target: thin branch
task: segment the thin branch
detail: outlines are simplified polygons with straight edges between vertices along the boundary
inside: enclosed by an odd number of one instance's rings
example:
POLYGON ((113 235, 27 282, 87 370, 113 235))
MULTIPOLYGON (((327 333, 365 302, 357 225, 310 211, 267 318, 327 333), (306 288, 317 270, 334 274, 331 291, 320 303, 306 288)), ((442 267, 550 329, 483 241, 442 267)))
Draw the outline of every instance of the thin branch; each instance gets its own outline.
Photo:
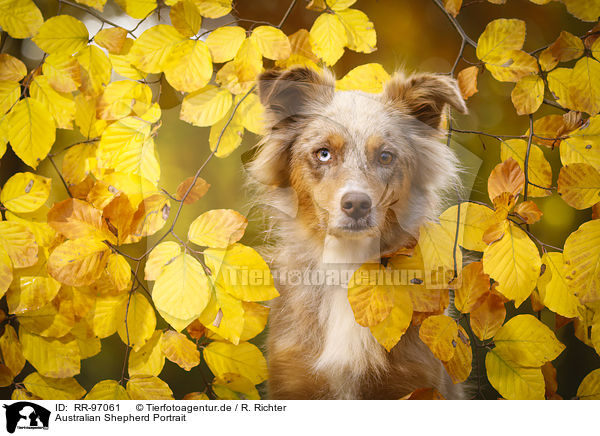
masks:
MULTIPOLYGON (((95 11, 83 5, 78 4, 67 0, 59 0, 59 3, 63 3, 70 6, 81 10, 86 12, 102 22, 112 26, 122 28, 119 25, 105 18, 101 15, 95 11)), ((133 30, 129 30, 125 29, 133 38, 137 38, 136 37, 133 32, 133 30)), ((143 19, 140 21, 144 21, 149 15, 155 11, 153 10, 150 14, 143 19)))
POLYGON ((457 31, 465 42, 476 49, 477 45, 465 32, 462 27, 458 22, 455 17, 452 16, 445 8, 440 0, 433 0, 434 3, 440 8, 457 31))
POLYGON ((292 1, 289 6, 285 13, 280 22, 276 27, 280 29, 283 25, 291 13, 293 9, 296 4, 297 0, 292 0, 292 1))
POLYGON ((72 198, 72 195, 66 182, 62 174, 58 168, 52 156, 48 155, 48 158, 54 168, 60 179, 68 195, 72 198))
POLYGON ((533 116, 531 113, 529 116, 529 132, 526 152, 524 160, 524 167, 523 169, 525 178, 524 193, 524 201, 528 201, 529 173, 528 175, 530 152, 532 143, 533 133, 533 116))

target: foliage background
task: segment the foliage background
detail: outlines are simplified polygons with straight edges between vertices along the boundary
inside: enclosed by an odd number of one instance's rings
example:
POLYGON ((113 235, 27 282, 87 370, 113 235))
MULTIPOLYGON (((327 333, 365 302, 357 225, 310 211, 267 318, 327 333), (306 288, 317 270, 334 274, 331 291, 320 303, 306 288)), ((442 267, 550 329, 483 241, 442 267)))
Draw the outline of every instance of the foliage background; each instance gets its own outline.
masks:
MULTIPOLYGON (((460 39, 445 15, 431 0, 361 0, 354 6, 367 14, 377 30, 377 51, 368 55, 347 50, 333 69, 339 78, 357 65, 372 62, 381 63, 389 73, 397 68, 419 71, 446 72, 450 70, 460 48, 460 39)), ((476 40, 489 22, 497 18, 519 18, 527 22, 526 51, 547 45, 556 39, 563 29, 576 35, 584 35, 595 23, 584 23, 566 12, 564 5, 558 2, 536 5, 527 0, 510 0, 504 5, 495 5, 485 1, 465 0, 459 16, 460 23, 470 37, 476 40)), ((179 109, 182 96, 164 82, 160 103, 163 109, 162 126, 156 142, 162 170, 161 186, 173 193, 183 178, 194 174, 198 166, 209 154, 207 129, 198 128, 179 120, 179 109)), ((246 196, 241 188, 244 177, 241 167, 242 157, 257 141, 257 136, 247 132, 241 146, 227 159, 212 159, 201 176, 212 185, 207 195, 200 201, 183 209, 177 229, 184 235, 189 222, 205 210, 223 208, 238 210, 248 216, 249 226, 242 242, 249 246, 260 241, 260 221, 255 213, 248 209, 246 196)), ((470 115, 456 117, 454 127, 509 135, 520 135, 528 129, 528 116, 517 116, 510 100, 510 93, 514 85, 493 80, 488 73, 478 81, 479 92, 468 100, 470 115)), ((573 325, 569 324, 558 331, 557 336, 568 348, 557 360, 559 394, 565 398, 573 397, 583 377, 600 365, 600 359, 593 349, 578 341, 573 334, 573 325)), ((591 209, 576 211, 555 194, 536 200, 545 217, 530 228, 538 238, 551 245, 562 247, 567 236, 582 223, 590 219, 591 209)), ((103 341, 103 352, 82 362, 82 370, 78 380, 87 391, 99 380, 120 378, 123 359, 123 345, 116 334, 103 341)), ((470 199, 488 203, 487 180, 491 171, 500 160, 500 145, 498 140, 477 135, 460 135, 453 138, 483 160, 470 199)), ((289 4, 288 0, 266 1, 239 0, 236 4, 236 15, 245 19, 278 23, 289 4)), ((201 370, 208 379, 210 375, 203 365, 184 373, 174 363, 167 361, 161 377, 167 380, 177 399, 192 390, 202 390, 198 378, 201 370)), ((2 51, 24 60, 29 70, 39 63, 42 53, 32 42, 2 38, 2 51)), ((300 28, 309 29, 319 13, 305 9, 305 3, 300 0, 282 28, 287 35, 300 28)), ((0 162, 0 186, 15 172, 30 170, 9 150, 0 162)), ((73 15, 86 23, 92 36, 100 23, 81 10, 63 4, 61 13, 73 15)), ((59 129, 55 147, 62 147, 79 141, 74 132, 59 129)), ((133 27, 117 20, 124 13, 110 0, 103 15, 127 28, 133 27)), ((542 147, 545 155, 552 166, 555 181, 560 167, 559 153, 542 147)), ((53 15, 59 4, 54 1, 35 1, 45 17, 53 15)), ((51 177, 55 176, 49 162, 44 160, 37 173, 51 177)), ((553 107, 542 105, 535 117, 562 112, 553 107)), ((473 50, 467 47, 465 58, 477 62, 473 50)), ((544 313, 546 323, 553 324, 553 314, 544 313)), ((490 386, 484 391, 490 399, 496 395, 490 386)), ((8 399, 10 390, 4 387, 1 396, 8 399)), ((527 301, 519 310, 524 312, 530 309, 527 301)), ((230 20, 223 18, 214 21, 221 23, 230 20)), ((52 195, 60 190, 57 183, 52 195)), ((460 63, 458 70, 469 65, 460 63)))

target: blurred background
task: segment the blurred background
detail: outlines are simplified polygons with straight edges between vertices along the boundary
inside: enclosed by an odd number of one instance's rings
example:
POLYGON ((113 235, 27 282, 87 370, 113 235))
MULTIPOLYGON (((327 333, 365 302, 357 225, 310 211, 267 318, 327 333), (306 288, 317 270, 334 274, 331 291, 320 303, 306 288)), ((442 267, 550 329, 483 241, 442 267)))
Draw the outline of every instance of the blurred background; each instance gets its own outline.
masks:
MULTIPOLYGON (((377 50, 369 55, 347 51, 333 69, 339 78, 361 63, 379 62, 390 73, 397 69, 449 73, 460 47, 460 38, 442 11, 430 0, 359 0, 352 6, 365 12, 374 24, 377 32, 377 50)), ((530 51, 553 42, 563 29, 580 36, 593 27, 594 23, 584 23, 569 15, 562 3, 554 2, 540 6, 525 0, 508 0, 507 5, 496 5, 480 0, 465 0, 458 19, 467 34, 476 41, 488 22, 497 18, 519 18, 527 22, 527 37, 524 50, 530 51)), ((160 186, 173 194, 181 181, 194 173, 210 152, 208 145, 209 128, 198 128, 179 120, 180 103, 184 95, 172 89, 164 80, 160 102, 163 111, 162 124, 156 142, 162 172, 160 186)), ((201 175, 212 185, 207 195, 198 202, 184 208, 176 231, 185 235, 188 224, 203 211, 218 208, 235 209, 248 216, 250 225, 242 242, 248 245, 260 243, 261 217, 255 210, 250 210, 244 188, 243 157, 260 139, 248 131, 239 149, 225 159, 214 158, 201 175)), ((528 116, 517 116, 510 99, 513 83, 499 83, 486 72, 479 76, 479 92, 468 100, 470 114, 455 116, 454 127, 508 135, 523 135, 528 127, 528 116)), ((574 337, 572 323, 558 330, 557 335, 567 348, 555 362, 558 372, 558 393, 566 399, 574 397, 581 379, 593 369, 600 367, 600 359, 593 350, 574 337)), ((454 135, 455 147, 464 149, 469 162, 464 164, 469 170, 467 177, 473 181, 471 199, 488 203, 487 178, 491 170, 500 160, 500 148, 497 140, 476 135, 454 135)), ((542 220, 530 228, 541 241, 561 248, 567 236, 583 222, 590 219, 591 210, 577 211, 566 205, 556 193, 552 196, 534 200, 544 213, 542 220)), ((87 391, 100 379, 120 379, 125 347, 116 334, 102 341, 103 353, 83 361, 79 381, 87 391)), ((203 28, 209 29, 239 18, 279 23, 289 5, 290 0, 236 0, 233 16, 203 21, 203 28)), ((199 378, 202 365, 186 373, 168 360, 160 377, 167 380, 177 399, 192 391, 202 391, 204 387, 199 378)), ((9 38, 1 51, 23 59, 29 69, 37 67, 43 54, 31 40, 13 40, 9 38)), ((288 35, 301 28, 309 29, 319 13, 305 9, 306 1, 297 2, 282 30, 288 35)), ((9 149, 0 162, 0 186, 15 172, 30 170, 9 149)), ((119 7, 109 0, 102 15, 124 28, 133 28, 138 21, 125 16, 119 7)), ((80 9, 63 4, 60 12, 75 16, 85 22, 91 35, 100 29, 100 22, 80 9)), ((50 203, 64 199, 64 193, 53 169, 46 159, 39 168, 39 173, 55 178, 50 203)), ((83 140, 77 131, 58 130, 55 150, 83 140)), ((53 0, 35 0, 46 18, 57 14, 58 3, 53 0)), ((555 187, 560 163, 558 150, 542 149, 553 168, 555 187)), ((168 9, 141 25, 137 34, 159 22, 169 22, 168 9)), ((544 105, 535 115, 534 120, 552 113, 563 114, 560 110, 544 105)), ((474 50, 468 46, 464 55, 468 61, 477 62, 474 50)), ((543 312, 542 319, 550 326, 554 325, 554 314, 543 312)), ((489 386, 485 391, 486 398, 498 398, 489 386)), ((0 396, 7 399, 10 394, 8 389, 3 389, 0 396)), ((518 311, 527 311, 531 308, 525 303, 518 311)), ((461 61, 457 71, 470 65, 461 61)), ((248 28, 250 23, 241 21, 240 26, 248 28)), ((211 378, 206 369, 203 377, 211 378)), ((139 255, 146 249, 139 246, 139 255)), ((253 342, 262 343, 260 337, 253 342)), ((27 375, 27 369, 19 378, 27 375)))

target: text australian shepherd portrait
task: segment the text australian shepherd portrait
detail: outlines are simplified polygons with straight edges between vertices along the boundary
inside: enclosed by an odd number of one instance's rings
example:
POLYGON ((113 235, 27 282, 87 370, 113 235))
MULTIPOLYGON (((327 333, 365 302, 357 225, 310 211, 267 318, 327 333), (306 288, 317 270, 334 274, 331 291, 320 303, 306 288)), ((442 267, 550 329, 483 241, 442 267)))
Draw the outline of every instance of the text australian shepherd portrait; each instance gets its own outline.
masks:
MULTIPOLYGON (((266 109, 267 131, 248 167, 252 187, 257 191, 260 202, 267 204, 270 224, 269 245, 263 252, 274 271, 328 272, 359 267, 366 262, 379 262, 383 256, 408 245, 422 224, 436 217, 445 195, 459 184, 457 158, 440 137, 439 128, 449 105, 463 113, 467 110, 455 81, 448 76, 431 74, 404 75, 398 72, 386 83, 380 95, 356 91, 336 91, 334 76, 302 67, 284 71, 267 71, 258 78, 259 97, 266 109)), ((419 326, 410 326, 399 342, 389 352, 375 340, 369 328, 358 325, 348 298, 348 283, 280 282, 276 283, 281 296, 272 301, 267 353, 270 376, 268 387, 270 399, 398 399, 419 388, 434 388, 448 399, 463 399, 463 387, 452 382, 443 365, 419 338, 419 326)))

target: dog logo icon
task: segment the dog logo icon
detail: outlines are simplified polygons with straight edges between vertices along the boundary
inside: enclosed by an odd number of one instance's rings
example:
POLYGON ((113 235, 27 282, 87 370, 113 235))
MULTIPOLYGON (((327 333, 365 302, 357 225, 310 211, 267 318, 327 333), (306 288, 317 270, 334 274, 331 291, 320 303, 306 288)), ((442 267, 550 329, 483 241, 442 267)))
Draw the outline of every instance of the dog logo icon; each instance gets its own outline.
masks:
POLYGON ((49 421, 51 412, 43 407, 34 403, 25 401, 21 401, 8 405, 3 405, 6 413, 6 426, 8 433, 14 433, 15 429, 48 429, 49 421))

